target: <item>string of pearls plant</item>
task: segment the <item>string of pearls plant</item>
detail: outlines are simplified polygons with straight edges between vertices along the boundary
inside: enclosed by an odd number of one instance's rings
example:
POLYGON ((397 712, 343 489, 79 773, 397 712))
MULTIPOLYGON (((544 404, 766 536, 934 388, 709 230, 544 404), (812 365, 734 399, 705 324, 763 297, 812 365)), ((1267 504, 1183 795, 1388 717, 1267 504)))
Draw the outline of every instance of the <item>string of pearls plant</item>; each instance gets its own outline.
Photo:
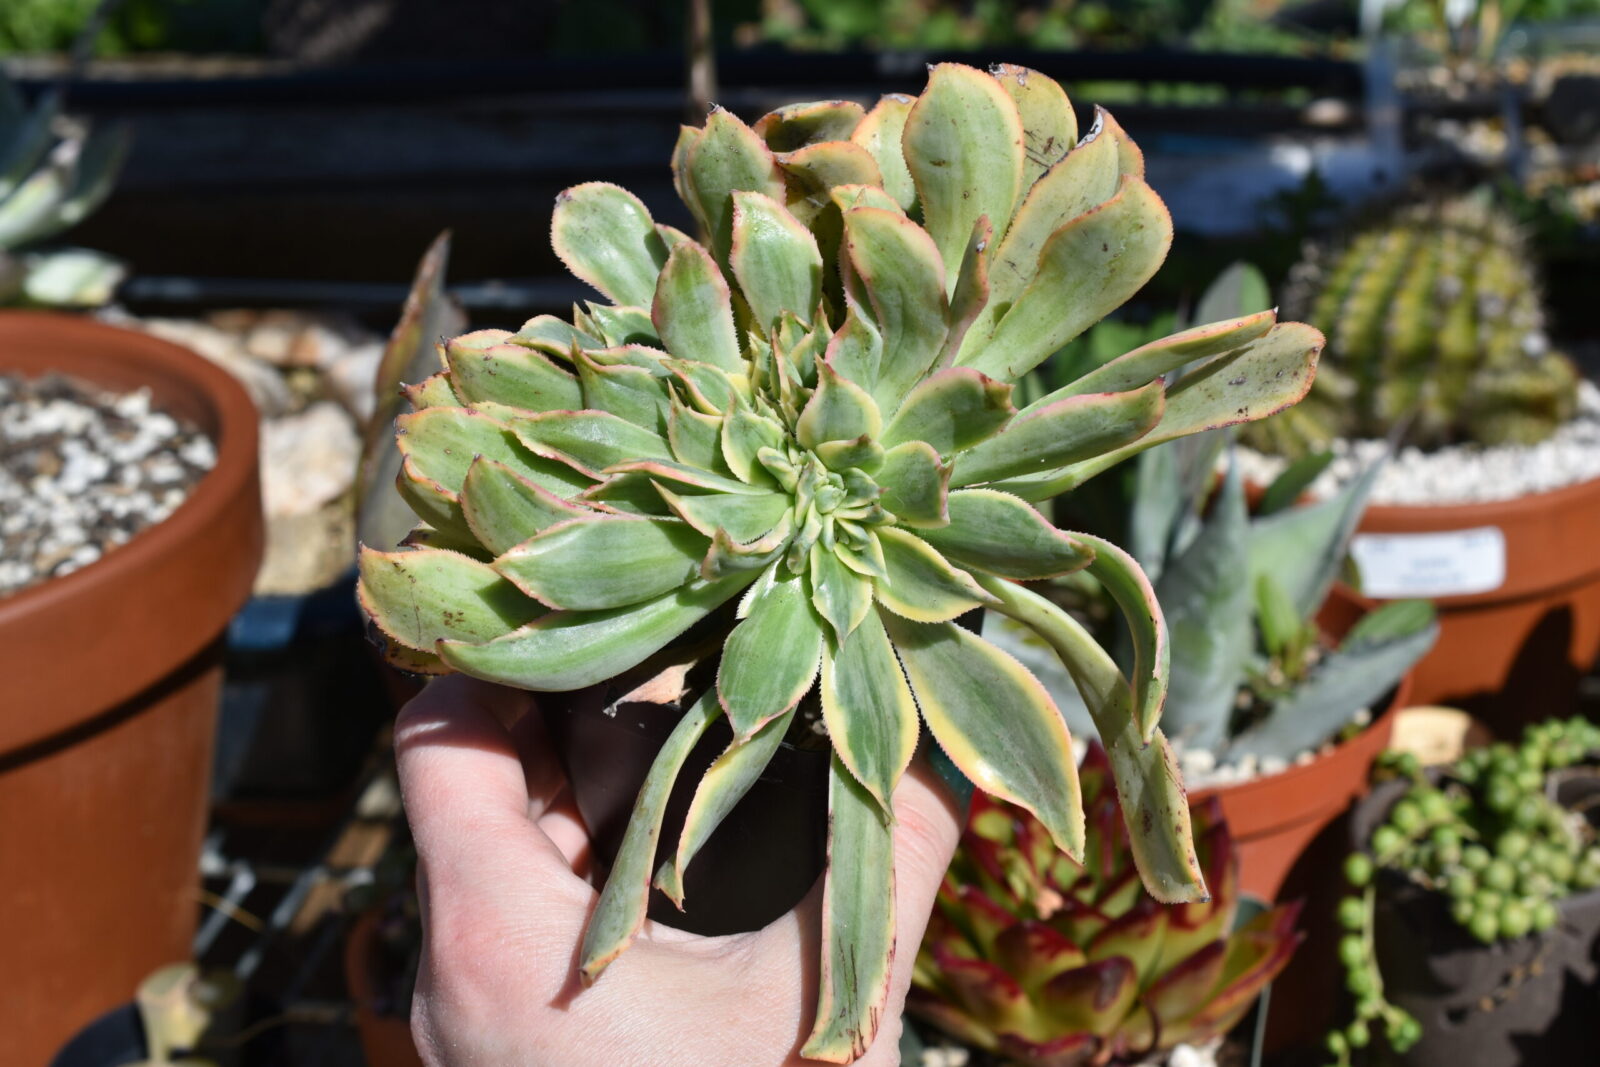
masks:
POLYGON ((1449 897, 1451 918, 1482 944, 1545 934, 1559 922, 1558 902, 1575 892, 1600 887, 1600 846, 1590 825, 1553 801, 1545 792, 1549 773, 1578 764, 1600 750, 1600 726, 1580 718, 1546 722, 1529 728, 1520 744, 1499 743, 1471 751, 1436 776, 1429 776, 1413 754, 1389 751, 1380 758, 1376 775, 1411 783, 1370 838, 1368 848, 1348 856, 1344 872, 1351 891, 1339 904, 1337 916, 1344 931, 1338 949, 1355 1009, 1353 1020, 1326 1036, 1327 1049, 1337 1067, 1349 1067, 1353 1051, 1369 1046, 1379 1024, 1392 1048, 1403 1054, 1422 1038, 1421 1024, 1387 998, 1377 960, 1374 921, 1380 871, 1388 870, 1449 897))

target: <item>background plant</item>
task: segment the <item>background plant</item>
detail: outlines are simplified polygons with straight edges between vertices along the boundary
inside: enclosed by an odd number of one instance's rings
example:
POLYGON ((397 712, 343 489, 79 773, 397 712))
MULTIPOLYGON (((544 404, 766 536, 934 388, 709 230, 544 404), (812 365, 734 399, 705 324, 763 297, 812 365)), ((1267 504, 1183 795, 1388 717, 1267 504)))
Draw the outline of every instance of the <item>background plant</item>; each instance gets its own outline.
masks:
MULTIPOLYGON (((1437 633, 1432 608, 1424 602, 1389 603, 1362 618, 1341 641, 1325 640, 1315 619, 1345 562, 1348 543, 1364 511, 1377 467, 1324 500, 1301 503, 1298 498, 1329 460, 1324 453, 1290 466, 1250 510, 1242 481, 1231 463, 1219 487, 1216 470, 1230 436, 1220 431, 1176 441, 1146 452, 1090 490, 1061 503, 1085 516, 1090 527, 1128 547, 1152 583, 1170 629, 1171 669, 1164 723, 1169 735, 1228 760, 1288 761, 1338 735, 1359 711, 1376 703, 1430 647, 1437 633)), ((1039 641, 1002 617, 991 617, 986 631, 1043 678, 1074 726, 1087 716, 1066 675, 1039 641)), ((1236 264, 1215 281, 1196 306, 1200 317, 1238 315, 1268 302, 1266 282, 1251 268, 1236 264)), ((1064 353, 1069 360, 1096 358, 1092 350, 1064 353)), ((1122 641, 1114 626, 1104 635, 1109 642, 1122 641)), ((1090 597, 1106 597, 1088 582, 1090 597)), ((1081 372, 1069 362, 1064 373, 1081 372)))
POLYGON ((1019 808, 978 795, 917 960, 907 1011, 977 1048, 1040 1067, 1138 1061, 1186 1042, 1195 1045, 1230 1030, 1287 963, 1298 943, 1298 903, 1262 911, 1240 925, 1239 860, 1219 805, 1214 799, 1195 813, 1194 825, 1212 899, 1166 907, 1141 890, 1103 752, 1092 745, 1080 773, 1089 828, 1082 864, 1056 849, 1036 820, 1019 808))
POLYGON ((1402 1054, 1423 1036, 1417 1020, 1385 999, 1373 929, 1374 910, 1383 872, 1448 896, 1451 918, 1481 944, 1541 935, 1559 922, 1558 902, 1573 892, 1600 887, 1600 852, 1592 827, 1546 796, 1548 774, 1590 759, 1600 750, 1600 727, 1581 717, 1530 726, 1519 746, 1501 743, 1473 750, 1435 777, 1426 773, 1412 754, 1387 752, 1378 764, 1378 779, 1397 778, 1409 783, 1363 850, 1350 855, 1344 870, 1352 893, 1340 902, 1338 915, 1345 932, 1338 948, 1355 1008, 1353 1021, 1328 1035, 1328 1050, 1339 1065, 1349 1064, 1352 1050, 1367 1047, 1380 1024, 1389 1043, 1402 1054))
POLYGON ((108 197, 129 145, 125 127, 92 128, 61 113, 61 90, 50 90, 30 109, 13 84, 0 70, 0 303, 96 304, 105 302, 124 272, 119 264, 100 254, 80 249, 40 251, 36 247, 82 221, 108 197))
POLYGON ((563 261, 610 300, 530 321, 518 332, 476 331, 442 345, 442 370, 406 391, 414 410, 398 419, 399 492, 423 522, 400 552, 362 551, 361 596, 399 665, 426 673, 452 669, 537 691, 568 691, 674 664, 688 708, 651 768, 581 951, 581 976, 592 982, 632 941, 644 919, 665 804, 686 755, 715 720, 726 718, 735 740, 698 786, 677 848, 655 872, 654 885, 681 902, 683 869, 762 770, 805 704, 817 710, 833 746, 819 1013, 804 1055, 847 1062, 868 1046, 883 1006, 894 947, 891 795, 925 724, 956 765, 982 789, 1034 812, 1060 848, 1081 855, 1084 820, 1069 736, 1060 712, 1039 682, 1011 657, 952 621, 983 605, 1016 617, 1045 639, 1072 671, 1127 798, 1133 854, 1153 896, 1181 902, 1205 895, 1177 774, 1157 722, 1166 691, 1167 637, 1152 591, 1130 556, 1104 539, 1060 532, 1026 501, 1048 499, 1158 442, 1270 413, 1304 395, 1321 341, 1314 330, 1261 313, 1193 329, 1132 350, 1018 410, 1011 384, 1132 295, 1154 274, 1171 240, 1170 218, 1145 181, 1140 151, 1104 111, 1081 141, 1066 94, 1036 71, 941 64, 921 97, 887 96, 870 111, 840 100, 785 107, 748 126, 721 109, 679 139, 672 172, 705 242, 656 223, 631 193, 599 182, 574 187, 557 199, 552 240, 563 261), (1066 612, 1018 583, 1084 569, 1096 575, 1124 606, 1136 653, 1128 676, 1066 612), (689 687, 704 662, 715 684, 689 687), (1192 367, 1170 390, 1163 376, 1192 367))
POLYGON ((1520 228, 1483 194, 1403 207, 1382 223, 1360 232, 1336 255, 1315 246, 1291 273, 1283 304, 1325 330, 1329 346, 1312 393, 1292 414, 1256 427, 1246 438, 1263 450, 1296 456, 1322 447, 1337 437, 1384 437, 1403 426, 1405 442, 1427 448, 1458 442, 1531 444, 1545 438, 1576 412, 1577 372, 1569 360, 1549 348, 1540 291, 1520 228))

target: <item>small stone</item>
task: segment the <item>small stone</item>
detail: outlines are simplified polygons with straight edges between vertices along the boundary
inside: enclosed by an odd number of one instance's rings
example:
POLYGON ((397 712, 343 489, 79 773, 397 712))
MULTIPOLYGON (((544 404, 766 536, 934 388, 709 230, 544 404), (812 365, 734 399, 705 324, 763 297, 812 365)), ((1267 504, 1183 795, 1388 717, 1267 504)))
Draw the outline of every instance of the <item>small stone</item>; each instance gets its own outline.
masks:
POLYGON ((1281 773, 1288 769, 1289 764, 1288 760, 1280 756, 1266 756, 1260 760, 1260 773, 1264 776, 1269 776, 1281 773))

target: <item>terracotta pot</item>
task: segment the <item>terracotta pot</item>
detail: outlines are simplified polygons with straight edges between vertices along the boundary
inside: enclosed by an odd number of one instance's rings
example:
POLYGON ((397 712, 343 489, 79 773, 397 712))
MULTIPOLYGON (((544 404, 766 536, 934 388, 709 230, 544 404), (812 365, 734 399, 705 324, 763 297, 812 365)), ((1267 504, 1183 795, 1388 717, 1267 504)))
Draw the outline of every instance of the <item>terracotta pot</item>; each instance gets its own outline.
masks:
POLYGON ((381 911, 372 909, 357 917, 346 937, 344 962, 347 989, 354 1006, 356 1027, 367 1067, 421 1067, 421 1060, 413 1041, 408 1017, 385 1013, 386 1003, 381 990, 384 959, 378 935, 381 911))
POLYGON ((1576 712, 1578 683, 1600 656, 1600 489, 1600 478, 1566 488, 1500 502, 1447 506, 1375 506, 1366 510, 1353 549, 1363 564, 1365 586, 1379 597, 1419 595, 1434 599, 1440 609, 1441 632, 1437 644, 1415 669, 1413 697, 1417 703, 1462 707, 1481 717, 1500 735, 1513 736, 1531 721, 1576 712), (1380 553, 1388 553, 1389 564, 1374 564, 1380 553))
MULTIPOLYGON (((1267 902, 1276 901, 1288 873, 1315 838, 1367 790, 1369 768, 1389 742, 1398 710, 1410 703, 1410 675, 1401 678, 1384 712, 1359 734, 1305 764, 1245 782, 1195 791, 1191 799, 1195 804, 1215 796, 1220 802, 1240 855, 1242 891, 1267 902)), ((1326 632, 1341 637, 1365 610, 1352 598, 1335 590, 1319 615, 1319 621, 1326 632)))
POLYGON ((121 391, 148 385, 157 406, 201 426, 218 444, 218 463, 174 514, 87 567, 0 601, 0 838, 0 968, 12 976, 0 1006, 8 1063, 43 1063, 84 1022, 127 1000, 146 973, 163 964, 188 957, 197 914, 197 865, 203 831, 220 676, 220 634, 248 595, 261 550, 256 413, 246 394, 226 373, 193 353, 148 336, 66 316, 0 312, 0 370, 35 375, 54 371, 121 391))

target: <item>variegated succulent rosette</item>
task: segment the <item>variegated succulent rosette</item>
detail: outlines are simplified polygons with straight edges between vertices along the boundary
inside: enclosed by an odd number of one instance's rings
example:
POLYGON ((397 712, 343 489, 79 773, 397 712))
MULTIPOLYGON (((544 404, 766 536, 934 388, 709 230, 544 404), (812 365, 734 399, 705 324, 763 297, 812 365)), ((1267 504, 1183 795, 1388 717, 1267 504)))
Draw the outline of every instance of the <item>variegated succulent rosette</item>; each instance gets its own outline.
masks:
POLYGON ((1131 862, 1129 839, 1101 749, 1092 746, 1081 773, 1089 824, 1087 854, 1080 863, 1060 852, 1035 818, 1007 803, 976 797, 963 841, 944 883, 915 967, 909 1013, 978 1048, 1025 1067, 1085 1067, 1157 1061, 1181 1043, 1202 1044, 1231 1030, 1288 963, 1298 943, 1299 902, 1262 911, 1240 924, 1239 857, 1216 798, 1197 810, 1195 822, 1211 899, 1164 907, 1143 891, 1131 862))
POLYGON ((869 110, 842 100, 784 107, 749 126, 722 109, 679 137, 672 174, 703 240, 661 224, 625 189, 593 182, 563 192, 554 211, 553 246, 568 267, 607 299, 507 331, 472 332, 442 346, 442 371, 407 390, 414 410, 397 419, 401 493, 423 523, 398 551, 363 550, 360 597, 400 665, 422 672, 456 671, 539 692, 578 690, 638 667, 725 604, 729 622, 713 687, 698 695, 655 760, 582 948, 582 976, 593 982, 641 929, 651 881, 680 901, 683 869, 761 772, 805 701, 816 701, 832 747, 820 1002, 804 1056, 847 1063, 869 1046, 885 1006, 894 944, 891 795, 925 727, 978 788, 1032 812, 1064 851, 1082 853, 1084 817, 1068 729, 1042 685, 1012 658, 952 620, 983 606, 1023 621, 1060 654, 1082 690, 1110 756, 1143 880, 1160 901, 1203 897, 1182 787, 1157 721, 1166 689, 1167 637, 1149 585, 1130 556, 1105 540, 1058 530, 1033 507, 1143 449, 1186 434, 1266 416, 1301 398, 1311 382, 1322 336, 1268 312, 1192 329, 1130 351, 1018 411, 1011 384, 1145 285, 1170 246, 1170 217, 1144 179, 1141 152, 1103 110, 1082 139, 1065 92, 1035 71, 942 64, 920 97, 886 96, 869 110), (1107 585, 1127 615, 1137 652, 1130 678, 1073 618, 1022 584, 1085 569, 1107 585), (719 716, 730 722, 735 739, 700 782, 674 855, 652 872, 666 799, 689 750, 719 716))

